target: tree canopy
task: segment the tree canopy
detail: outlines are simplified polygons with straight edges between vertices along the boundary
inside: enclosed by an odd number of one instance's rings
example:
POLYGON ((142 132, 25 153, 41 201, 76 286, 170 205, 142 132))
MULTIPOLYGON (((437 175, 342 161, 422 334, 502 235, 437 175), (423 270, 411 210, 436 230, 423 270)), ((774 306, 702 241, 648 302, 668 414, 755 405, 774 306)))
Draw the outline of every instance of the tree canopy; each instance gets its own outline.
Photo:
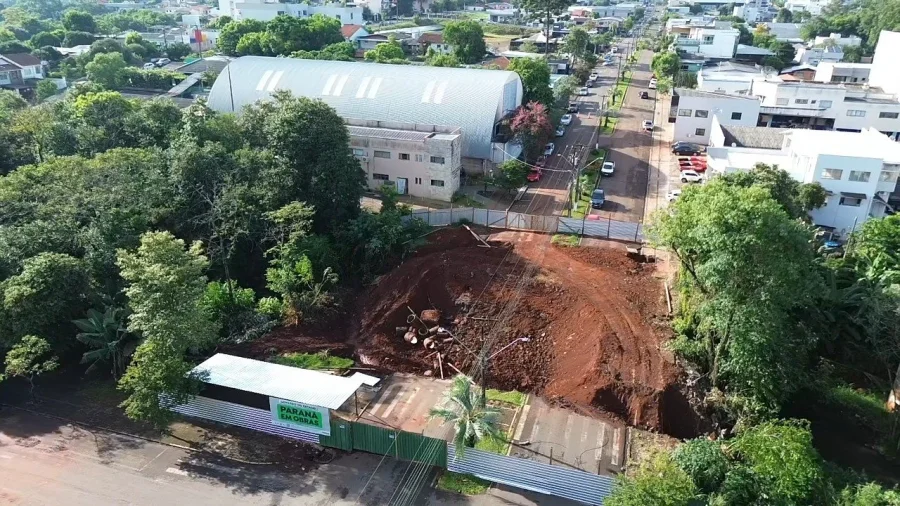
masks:
POLYGON ((553 102, 553 93, 550 87, 550 72, 546 62, 542 59, 534 58, 515 58, 508 67, 508 70, 516 72, 520 76, 523 86, 523 103, 537 102, 549 107, 553 102))
POLYGON ((486 51, 486 45, 484 39, 484 33, 481 26, 478 22, 471 20, 464 20, 462 21, 452 21, 446 24, 443 31, 443 36, 445 43, 450 44, 453 48, 453 54, 461 63, 470 64, 476 63, 482 60, 486 51))
POLYGON ((250 55, 271 56, 288 55, 300 51, 318 51, 330 45, 342 42, 343 38, 340 32, 341 24, 339 20, 318 14, 307 18, 299 18, 294 16, 280 15, 268 22, 249 19, 241 21, 231 21, 222 27, 217 43, 220 50, 227 55, 250 55))

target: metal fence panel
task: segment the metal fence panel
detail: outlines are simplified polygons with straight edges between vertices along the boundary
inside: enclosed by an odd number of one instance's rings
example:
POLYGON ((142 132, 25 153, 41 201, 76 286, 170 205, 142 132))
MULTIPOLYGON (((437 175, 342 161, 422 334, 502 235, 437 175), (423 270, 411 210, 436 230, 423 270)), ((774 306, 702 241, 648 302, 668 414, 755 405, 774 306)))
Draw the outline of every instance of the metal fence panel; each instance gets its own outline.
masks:
POLYGON ((488 213, 488 219, 487 226, 497 228, 506 228, 506 224, 508 219, 508 214, 506 211, 502 211, 490 210, 488 213))
POLYGON ((397 447, 396 443, 397 431, 357 422, 350 422, 352 427, 352 435, 353 449, 357 450, 361 450, 380 455, 388 454, 397 457, 397 447))
POLYGON ((353 451, 352 427, 349 421, 338 418, 332 417, 330 421, 331 433, 329 436, 319 436, 319 444, 329 447, 336 448, 347 451, 353 451))
POLYGON ((607 237, 609 229, 609 220, 585 220, 583 234, 586 236, 603 238, 607 237))
POLYGON ((425 436, 420 434, 403 431, 399 431, 397 443, 397 454, 400 459, 426 463, 435 466, 446 468, 447 464, 447 445, 446 441, 425 436))
POLYGON ((187 403, 173 408, 173 410, 183 415, 214 421, 311 443, 319 443, 320 439, 319 435, 293 429, 272 425, 272 415, 270 411, 228 402, 216 400, 200 396, 196 396, 187 403))
POLYGON ((486 226, 489 222, 488 218, 489 212, 487 209, 473 209, 473 220, 472 220, 474 224, 486 226))
POLYGON ((429 224, 432 226, 446 226, 451 224, 451 211, 448 209, 442 209, 440 210, 431 210, 428 216, 429 224))
POLYGON ((471 223, 474 222, 474 209, 469 207, 464 208, 450 208, 451 216, 451 223, 458 223, 465 220, 471 223))
POLYGON ((579 235, 583 234, 583 230, 584 220, 580 219, 560 217, 558 221, 558 233, 565 234, 574 234, 579 235))
POLYGON ((527 223, 531 221, 526 219, 528 215, 521 213, 511 212, 507 212, 507 224, 506 228, 515 229, 528 229, 527 223))
POLYGON ((448 464, 447 469, 453 472, 471 474, 480 478, 495 482, 594 505, 600 505, 611 492, 615 483, 612 477, 593 474, 563 465, 550 465, 527 459, 491 453, 466 447, 464 455, 457 458, 453 444, 448 444, 448 464))

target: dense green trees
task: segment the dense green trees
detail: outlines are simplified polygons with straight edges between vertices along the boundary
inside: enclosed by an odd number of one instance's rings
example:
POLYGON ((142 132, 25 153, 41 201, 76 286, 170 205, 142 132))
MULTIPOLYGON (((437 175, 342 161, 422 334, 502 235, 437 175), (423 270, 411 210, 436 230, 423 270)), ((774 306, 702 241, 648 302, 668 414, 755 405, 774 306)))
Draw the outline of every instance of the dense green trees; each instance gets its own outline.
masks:
POLYGON ((379 44, 372 50, 366 51, 365 56, 365 60, 379 63, 388 63, 401 64, 406 63, 405 56, 402 46, 392 35, 387 42, 379 44))
POLYGON ((299 51, 318 51, 329 45, 339 43, 343 41, 340 31, 340 21, 323 15, 315 15, 309 18, 300 18, 292 16, 281 15, 269 22, 253 20, 233 21, 222 27, 218 42, 219 49, 224 53, 230 55, 255 55, 268 56, 287 55, 299 51))
POLYGON ((452 21, 446 24, 443 31, 443 36, 445 43, 450 44, 453 48, 453 54, 461 63, 470 64, 476 63, 482 60, 485 54, 486 46, 484 39, 484 34, 480 23, 470 20, 452 21))
POLYGON ((550 72, 546 62, 542 59, 534 58, 517 58, 510 63, 508 70, 518 73, 522 81, 523 87, 523 103, 536 102, 540 103, 548 107, 552 105, 553 101, 553 93, 550 87, 550 72))

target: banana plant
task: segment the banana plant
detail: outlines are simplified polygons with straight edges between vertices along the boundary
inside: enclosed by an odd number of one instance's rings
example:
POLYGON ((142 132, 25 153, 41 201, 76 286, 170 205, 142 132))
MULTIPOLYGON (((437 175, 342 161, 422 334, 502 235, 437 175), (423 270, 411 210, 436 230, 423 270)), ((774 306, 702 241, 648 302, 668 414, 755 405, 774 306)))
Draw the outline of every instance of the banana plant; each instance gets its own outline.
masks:
POLYGON ((127 311, 123 308, 108 305, 103 313, 95 309, 89 309, 86 318, 72 321, 82 331, 75 336, 77 340, 92 348, 83 354, 81 364, 91 363, 86 372, 89 373, 101 366, 108 365, 114 378, 118 380, 124 372, 127 360, 134 352, 139 342, 136 335, 126 329, 127 311))

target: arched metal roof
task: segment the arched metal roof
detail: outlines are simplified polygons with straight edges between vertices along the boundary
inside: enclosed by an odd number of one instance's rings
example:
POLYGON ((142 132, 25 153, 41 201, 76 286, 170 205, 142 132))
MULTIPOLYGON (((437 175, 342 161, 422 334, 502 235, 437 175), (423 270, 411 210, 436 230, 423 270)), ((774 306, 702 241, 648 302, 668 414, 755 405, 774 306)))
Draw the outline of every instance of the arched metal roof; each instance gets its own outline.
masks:
POLYGON ((233 60, 219 76, 210 93, 208 104, 213 110, 237 112, 244 106, 269 97, 273 91, 280 89, 291 91, 294 95, 323 100, 346 119, 354 119, 458 127, 463 131, 462 156, 490 160, 493 126, 498 119, 521 104, 522 86, 519 75, 509 71, 330 61, 248 56, 233 60))

